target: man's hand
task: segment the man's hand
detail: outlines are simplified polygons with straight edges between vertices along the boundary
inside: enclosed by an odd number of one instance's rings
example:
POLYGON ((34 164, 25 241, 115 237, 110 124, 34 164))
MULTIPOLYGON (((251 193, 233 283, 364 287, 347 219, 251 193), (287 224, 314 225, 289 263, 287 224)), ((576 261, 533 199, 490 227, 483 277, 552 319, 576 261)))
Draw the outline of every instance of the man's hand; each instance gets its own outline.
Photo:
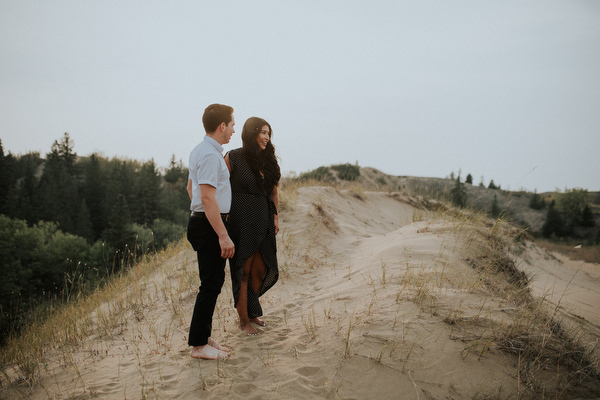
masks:
POLYGON ((218 237, 221 250, 221 257, 227 259, 233 257, 234 253, 234 245, 229 236, 220 214, 219 207, 215 196, 216 190, 213 186, 206 184, 200 184, 201 199, 204 209, 205 215, 218 237))
POLYGON ((219 238, 219 242, 221 249, 221 257, 225 259, 228 259, 233 257, 235 252, 235 248, 233 243, 229 236, 224 236, 226 237, 219 238))

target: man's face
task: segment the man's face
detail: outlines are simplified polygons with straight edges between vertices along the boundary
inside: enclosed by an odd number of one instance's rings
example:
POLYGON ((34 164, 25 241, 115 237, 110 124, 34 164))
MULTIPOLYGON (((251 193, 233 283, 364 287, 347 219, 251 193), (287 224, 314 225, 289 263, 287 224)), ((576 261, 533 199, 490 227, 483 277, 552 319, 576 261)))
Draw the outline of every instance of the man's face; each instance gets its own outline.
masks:
POLYGON ((224 143, 222 144, 228 144, 232 136, 235 132, 234 128, 235 122, 233 114, 231 116, 232 118, 230 122, 226 127, 224 134, 224 143))
POLYGON ((234 128, 235 122, 233 114, 231 116, 232 118, 229 124, 222 123, 216 132, 217 132, 213 139, 217 140, 221 145, 228 144, 232 136, 235 132, 234 128), (225 128, 223 129, 223 125, 225 128))

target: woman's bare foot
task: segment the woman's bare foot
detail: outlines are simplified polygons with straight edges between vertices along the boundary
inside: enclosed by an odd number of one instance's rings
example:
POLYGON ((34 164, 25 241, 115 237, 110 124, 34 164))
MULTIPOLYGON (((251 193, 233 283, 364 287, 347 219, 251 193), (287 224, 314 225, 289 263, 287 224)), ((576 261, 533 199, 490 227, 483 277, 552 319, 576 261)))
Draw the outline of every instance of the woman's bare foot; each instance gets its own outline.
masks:
POLYGON ((230 350, 226 347, 219 344, 211 338, 209 336, 208 341, 208 345, 227 354, 228 355, 230 355, 230 350))
POLYGON ((250 322, 260 326, 263 327, 267 326, 266 325, 266 323, 258 318, 252 318, 251 317, 250 322))
POLYGON ((240 327, 243 332, 250 336, 258 335, 259 333, 251 324, 250 322, 240 322, 240 327))
POLYGON ((190 354, 192 358, 206 359, 211 360, 223 359, 228 358, 229 354, 225 352, 211 346, 207 344, 203 346, 194 346, 190 354))

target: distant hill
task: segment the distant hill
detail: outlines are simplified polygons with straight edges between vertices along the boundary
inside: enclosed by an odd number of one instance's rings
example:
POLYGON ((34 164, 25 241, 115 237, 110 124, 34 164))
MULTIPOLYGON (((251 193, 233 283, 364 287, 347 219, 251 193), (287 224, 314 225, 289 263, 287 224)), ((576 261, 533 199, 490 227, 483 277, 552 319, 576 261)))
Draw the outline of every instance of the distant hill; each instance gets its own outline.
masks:
MULTIPOLYGON (((389 175, 370 167, 361 167, 349 164, 338 166, 320 167, 307 173, 300 174, 296 179, 313 179, 335 186, 344 187, 360 186, 368 190, 403 191, 439 200, 448 200, 452 189, 456 183, 455 179, 389 175), (350 180, 340 178, 340 167, 358 170, 356 179, 350 180)), ((534 234, 540 233, 546 217, 547 208, 536 210, 529 206, 532 197, 536 193, 523 191, 511 191, 499 189, 492 189, 476 185, 465 184, 468 207, 478 211, 490 213, 495 196, 499 210, 505 210, 505 215, 515 223, 530 230, 534 234)), ((600 226, 600 205, 594 204, 600 197, 600 192, 589 192, 589 202, 594 205, 593 210, 596 226, 600 226)), ((538 193, 548 205, 554 192, 538 193)))

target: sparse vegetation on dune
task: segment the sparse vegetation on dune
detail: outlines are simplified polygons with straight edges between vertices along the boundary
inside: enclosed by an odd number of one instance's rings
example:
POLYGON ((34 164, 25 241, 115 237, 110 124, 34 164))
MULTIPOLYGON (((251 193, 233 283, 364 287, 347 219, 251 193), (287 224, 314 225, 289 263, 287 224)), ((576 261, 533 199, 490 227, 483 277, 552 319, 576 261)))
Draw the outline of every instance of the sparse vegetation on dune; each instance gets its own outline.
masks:
POLYGON ((326 180, 284 178, 280 188, 280 231, 278 242, 280 281, 264 299, 267 325, 259 336, 250 339, 239 332, 227 280, 216 308, 213 328, 215 338, 233 348, 231 359, 216 362, 191 360, 186 342, 187 328, 198 283, 196 260, 185 239, 162 252, 146 256, 114 277, 102 288, 89 295, 57 307, 1 348, 0 398, 44 399, 49 398, 245 398, 254 393, 262 398, 290 398, 299 392, 308 399, 386 398, 403 392, 407 398, 533 399, 542 398, 588 398, 600 392, 600 373, 597 325, 578 323, 565 306, 568 292, 557 301, 531 288, 534 277, 524 271, 517 258, 532 259, 535 245, 528 230, 511 222, 503 212, 491 219, 487 213, 452 206, 450 196, 454 181, 447 186, 441 180, 391 177, 371 169, 344 166, 322 174, 326 180), (342 171, 355 179, 341 179, 342 171))
POLYGON ((479 279, 478 286, 483 290, 488 290, 502 302, 514 306, 508 312, 510 317, 499 321, 489 315, 481 314, 465 319, 451 315, 445 321, 459 329, 461 338, 466 344, 465 350, 483 357, 492 348, 518 356, 517 372, 519 398, 584 398, 600 391, 600 357, 597 339, 595 343, 582 331, 581 327, 567 322, 559 310, 562 305, 546 302, 544 297, 537 297, 532 294, 529 284, 531 278, 516 265, 514 254, 523 251, 522 247, 526 245, 518 229, 500 218, 490 226, 487 218, 481 220, 481 215, 454 214, 459 232, 470 245, 464 248, 467 263, 475 270, 479 279))
POLYGON ((15 382, 26 382, 30 385, 40 384, 54 358, 61 358, 63 367, 76 366, 77 362, 73 358, 75 353, 85 351, 93 358, 102 356, 100 349, 108 346, 113 337, 130 328, 132 321, 139 321, 144 318, 145 311, 158 299, 170 305, 173 317, 180 317, 180 290, 190 290, 186 277, 175 285, 169 278, 158 285, 150 282, 158 273, 169 274, 179 268, 180 254, 185 247, 182 241, 171 245, 161 252, 141 258, 129 268, 122 270, 109 279, 105 285, 87 296, 76 293, 72 294, 72 301, 61 303, 55 303, 39 321, 35 321, 17 335, 10 338, 2 350, 3 376, 6 380, 0 386, 5 386, 15 382))

